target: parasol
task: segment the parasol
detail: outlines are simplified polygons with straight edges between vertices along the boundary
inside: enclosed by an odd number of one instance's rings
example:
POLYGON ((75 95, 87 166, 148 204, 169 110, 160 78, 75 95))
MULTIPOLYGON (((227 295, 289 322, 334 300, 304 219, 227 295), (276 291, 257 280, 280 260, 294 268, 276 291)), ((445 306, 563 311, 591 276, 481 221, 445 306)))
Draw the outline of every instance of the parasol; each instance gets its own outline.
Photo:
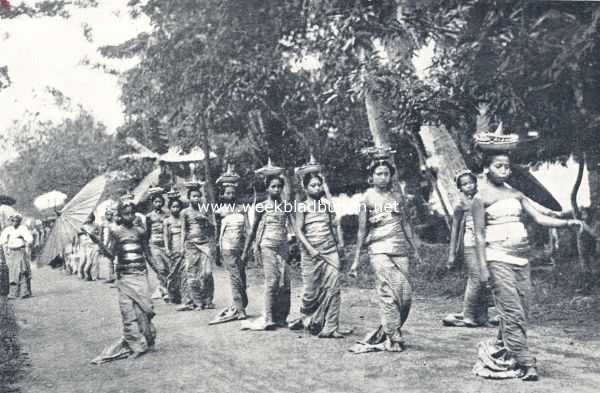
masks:
POLYGON ((34 199, 34 206, 40 211, 49 210, 47 209, 55 210, 63 206, 67 199, 67 195, 59 191, 54 190, 41 195, 34 199))
POLYGON ((507 183, 511 186, 518 190, 537 203, 549 209, 556 211, 561 211, 562 209, 561 205, 539 180, 536 179, 529 171, 526 167, 522 167, 518 165, 511 165, 511 173, 507 183))
POLYGON ((143 178, 140 182, 134 189, 132 192, 134 196, 134 203, 138 204, 139 203, 147 199, 148 195, 148 191, 153 185, 158 184, 159 180, 160 172, 160 168, 156 168, 143 178))
POLYGON ((64 207, 59 213, 55 223, 38 260, 38 264, 48 264, 58 256, 62 255, 64 247, 70 243, 75 235, 79 232, 80 228, 90 214, 96 207, 101 198, 107 182, 107 178, 104 174, 95 178, 82 188, 64 207))
MULTIPOLYGON (((173 147, 169 148, 168 152, 164 154, 159 157, 159 161, 167 163, 181 163, 200 162, 205 160, 205 155, 202 149, 196 146, 197 147, 192 148, 189 153, 183 153, 182 149, 178 147, 173 147)), ((209 158, 212 159, 217 158, 216 154, 212 152, 209 152, 209 158)))

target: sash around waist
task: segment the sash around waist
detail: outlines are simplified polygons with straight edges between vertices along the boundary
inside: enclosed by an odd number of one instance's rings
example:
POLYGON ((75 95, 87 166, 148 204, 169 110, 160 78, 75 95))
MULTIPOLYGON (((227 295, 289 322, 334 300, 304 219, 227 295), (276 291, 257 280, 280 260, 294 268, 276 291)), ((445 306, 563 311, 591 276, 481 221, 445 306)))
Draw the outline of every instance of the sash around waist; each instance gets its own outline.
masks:
POLYGON ((116 271, 121 272, 125 272, 129 271, 138 272, 145 271, 146 269, 146 263, 144 262, 132 262, 130 263, 117 263, 116 268, 115 266, 116 271))

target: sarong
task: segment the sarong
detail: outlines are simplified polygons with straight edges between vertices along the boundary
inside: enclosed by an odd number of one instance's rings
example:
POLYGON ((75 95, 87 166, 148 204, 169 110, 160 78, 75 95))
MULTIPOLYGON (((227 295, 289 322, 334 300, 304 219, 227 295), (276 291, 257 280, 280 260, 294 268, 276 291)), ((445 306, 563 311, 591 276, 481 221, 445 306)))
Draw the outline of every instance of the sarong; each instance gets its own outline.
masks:
MULTIPOLYGON (((527 257, 530 250, 525 227, 520 221, 520 216, 522 208, 519 200, 515 198, 499 200, 486 209, 487 216, 486 237, 486 252, 488 267, 493 286, 493 292, 495 304, 500 319, 498 341, 493 349, 486 343, 480 343, 480 355, 474 369, 476 374, 488 378, 495 378, 499 376, 492 374, 497 371, 507 371, 505 363, 511 361, 511 367, 520 371, 524 368, 535 366, 536 361, 529 353, 527 338, 527 323, 531 294, 530 268, 527 257), (481 356, 481 352, 493 354, 495 356, 481 356), (486 360, 482 365, 482 358, 486 360)), ((520 377, 522 373, 509 373, 510 377, 520 377)))
POLYGON ((80 276, 87 280, 96 280, 99 275, 99 265, 100 253, 99 248, 96 244, 92 243, 86 243, 82 245, 83 251, 83 260, 80 264, 80 276))
POLYGON ((169 267, 170 265, 170 261, 168 256, 163 246, 154 244, 150 244, 149 251, 150 249, 150 257, 148 262, 149 264, 156 274, 158 279, 161 293, 166 294, 167 290, 167 284, 168 278, 170 271, 169 267))
POLYGON ((387 349, 384 344, 387 339, 402 346, 404 342, 401 329, 409 314, 412 300, 412 290, 408 277, 409 257, 382 254, 369 255, 376 274, 376 289, 379 297, 380 311, 382 323, 378 328, 366 335, 364 339, 349 350, 354 353, 360 353, 383 350, 387 349))
POLYGON ((529 265, 521 266, 500 262, 490 261, 488 265, 493 282, 493 286, 496 308, 500 317, 499 335, 509 355, 514 357, 519 366, 535 366, 535 360, 529 353, 527 338, 527 321, 532 290, 531 286, 529 265))
POLYGON ((305 328, 315 335, 319 334, 325 336, 330 335, 338 330, 341 298, 340 282, 339 277, 340 261, 338 252, 335 248, 334 251, 327 254, 321 254, 320 259, 316 260, 312 259, 310 255, 303 250, 301 264, 302 268, 303 290, 302 303, 300 311, 305 315, 302 323, 305 328))
POLYGON ((476 249, 472 246, 465 246, 463 253, 463 257, 467 273, 467 283, 464 296, 462 315, 451 314, 443 320, 445 326, 467 326, 471 327, 480 326, 485 324, 489 321, 488 306, 491 294, 489 289, 479 280, 480 270, 479 263, 476 254, 476 249))
POLYGON ((5 248, 5 257, 9 272, 10 296, 17 297, 26 297, 31 296, 31 270, 29 258, 25 247, 15 249, 5 248))
POLYGON ((278 247, 273 247, 268 245, 262 244, 257 248, 256 258, 263 267, 265 288, 264 299, 264 313, 263 313, 265 325, 277 325, 284 326, 290 311, 291 297, 291 286, 289 274, 289 267, 286 262, 288 252, 287 243, 284 243, 278 247))
POLYGON ((267 208, 264 213, 257 231, 256 240, 255 259, 259 265, 263 265, 264 275, 264 309, 263 314, 260 318, 250 321, 244 321, 241 325, 241 329, 259 330, 272 329, 279 326, 287 326, 287 318, 289 314, 291 305, 291 286, 289 274, 289 267, 287 263, 289 254, 287 238, 287 216, 281 209, 267 208))
POLYGON ((471 321, 478 325, 484 325, 488 320, 488 302, 490 293, 485 284, 481 283, 479 278, 480 274, 480 269, 478 260, 476 254, 476 249, 473 247, 465 247, 463 253, 468 275, 463 304, 463 318, 468 321, 471 321))
POLYGON ((184 256, 185 268, 185 279, 182 288, 182 304, 191 304, 202 307, 212 304, 214 293, 214 281, 212 273, 212 252, 210 243, 195 244, 188 241, 185 246, 184 256))
POLYGON ((120 273, 116 283, 118 290, 118 296, 123 325, 123 337, 113 344, 105 348, 99 356, 92 360, 92 364, 100 364, 116 360, 125 358, 131 355, 138 356, 145 352, 154 345, 156 336, 156 330, 152 322, 154 315, 153 307, 148 288, 148 281, 146 271, 142 272, 136 272, 120 273))
POLYGON ((98 260, 99 270, 98 278, 105 278, 106 280, 110 280, 114 279, 114 266, 112 260, 101 253, 98 260))
POLYGON ((185 269, 184 256, 179 253, 174 253, 169 260, 169 273, 167 277, 166 283, 166 287, 170 302, 177 304, 181 304, 182 293, 183 277, 185 269))
POLYGON ((246 274, 246 268, 245 263, 241 259, 241 251, 238 249, 222 249, 221 252, 222 258, 230 279, 233 304, 238 311, 244 310, 248 304, 246 274))

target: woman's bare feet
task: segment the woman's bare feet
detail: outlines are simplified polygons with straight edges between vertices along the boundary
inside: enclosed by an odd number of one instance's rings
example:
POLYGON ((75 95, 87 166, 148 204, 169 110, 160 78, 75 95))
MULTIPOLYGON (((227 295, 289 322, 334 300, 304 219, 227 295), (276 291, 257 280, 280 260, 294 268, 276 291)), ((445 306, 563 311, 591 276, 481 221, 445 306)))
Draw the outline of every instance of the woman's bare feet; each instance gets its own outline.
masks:
POLYGON ((522 381, 538 381, 539 379, 536 368, 532 366, 528 367, 524 367, 523 369, 524 373, 522 377, 521 376, 522 381))
POLYGON ((391 352, 400 352, 404 351, 404 343, 402 342, 397 341, 393 341, 388 337, 385 342, 384 346, 386 351, 391 352))
POLYGON ((183 304, 178 306, 174 309, 177 311, 191 311, 195 309, 196 308, 194 305, 190 304, 183 304))
POLYGON ((337 331, 335 331, 333 332, 325 335, 323 334, 319 334, 318 337, 321 338, 327 338, 340 339, 345 337, 345 336, 337 331))

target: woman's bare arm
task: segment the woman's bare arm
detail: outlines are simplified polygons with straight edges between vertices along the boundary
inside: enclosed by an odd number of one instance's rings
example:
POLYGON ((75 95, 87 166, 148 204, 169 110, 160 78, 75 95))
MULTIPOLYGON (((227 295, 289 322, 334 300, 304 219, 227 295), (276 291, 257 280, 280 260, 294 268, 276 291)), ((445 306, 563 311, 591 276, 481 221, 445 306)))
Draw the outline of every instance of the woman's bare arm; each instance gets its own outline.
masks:
POLYGON ((473 218, 476 252, 479 264, 480 272, 480 282, 487 282, 489 279, 489 271, 487 266, 487 262, 485 249, 486 245, 485 232, 485 208, 483 200, 476 196, 473 200, 471 211, 473 218))
POLYGON ((296 219, 291 213, 289 216, 290 222, 297 239, 301 242, 305 249, 313 258, 318 257, 319 253, 310 243, 307 239, 303 232, 304 222, 304 212, 301 208, 296 213, 296 219))
POLYGON ((449 250, 448 261, 447 266, 451 268, 454 264, 456 256, 456 251, 458 242, 462 241, 462 239, 458 239, 460 232, 461 223, 464 216, 464 211, 461 204, 454 209, 451 232, 449 250))
POLYGON ((560 219, 548 216, 544 214, 537 210, 531 202, 525 197, 521 196, 520 200, 523 208, 526 213, 532 217, 537 224, 548 227, 558 227, 581 226, 581 221, 577 220, 564 219, 560 219))
POLYGON ((367 226, 368 214, 366 206, 366 201, 363 201, 360 206, 360 209, 358 217, 358 226, 357 241, 354 259, 353 263, 350 270, 350 275, 356 276, 358 268, 360 264, 360 256, 361 250, 364 244, 367 233, 367 226))
POLYGON ((258 211, 258 209, 255 209, 255 214, 254 221, 252 227, 252 228, 245 241, 245 242, 242 254, 242 261, 247 255, 247 253, 256 235, 261 220, 264 213, 264 211, 258 211))

